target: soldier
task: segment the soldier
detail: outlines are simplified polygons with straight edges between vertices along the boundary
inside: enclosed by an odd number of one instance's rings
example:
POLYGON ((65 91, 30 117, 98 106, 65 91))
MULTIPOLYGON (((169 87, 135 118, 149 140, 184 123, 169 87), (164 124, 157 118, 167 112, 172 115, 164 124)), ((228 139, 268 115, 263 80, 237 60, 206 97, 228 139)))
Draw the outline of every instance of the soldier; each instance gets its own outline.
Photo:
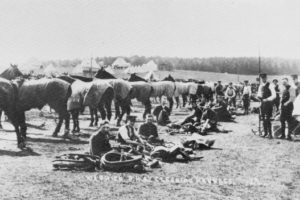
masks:
POLYGON ((291 89, 295 90, 296 96, 294 97, 297 97, 300 92, 300 82, 298 80, 298 75, 294 74, 292 76, 291 74, 292 81, 291 85, 291 89))
POLYGON ((234 106, 232 107, 236 108, 236 92, 232 82, 230 82, 226 90, 225 95, 226 98, 229 106, 234 106))
POLYGON ((262 73, 259 75, 262 81, 258 89, 258 92, 257 96, 261 101, 261 108, 260 106, 261 112, 262 117, 261 115, 263 121, 264 135, 262 135, 262 137, 266 137, 268 136, 271 140, 272 138, 272 130, 271 119, 273 107, 273 102, 276 97, 276 93, 274 87, 271 83, 267 81, 267 74, 263 73, 262 73))
POLYGON ((280 100, 280 91, 278 81, 279 80, 275 79, 273 80, 274 88, 276 93, 276 97, 274 101, 274 104, 276 108, 276 112, 280 111, 279 110, 280 100))
POLYGON ((250 102, 250 98, 252 93, 251 87, 248 83, 248 80, 245 80, 244 82, 245 84, 243 88, 242 95, 243 104, 244 108, 244 114, 248 115, 249 113, 250 102))
POLYGON ((223 89, 224 91, 224 88, 222 84, 221 85, 221 81, 218 81, 218 83, 215 89, 216 93, 216 96, 224 96, 223 89))
POLYGON ((282 93, 281 102, 280 100, 281 106, 281 111, 280 118, 282 134, 280 138, 283 139, 285 139, 285 135, 286 121, 288 124, 288 132, 287 139, 290 140, 291 140, 292 127, 293 119, 292 115, 293 111, 293 99, 291 98, 290 91, 289 91, 291 86, 288 84, 288 80, 289 79, 285 78, 282 80, 283 88, 284 88, 282 93))

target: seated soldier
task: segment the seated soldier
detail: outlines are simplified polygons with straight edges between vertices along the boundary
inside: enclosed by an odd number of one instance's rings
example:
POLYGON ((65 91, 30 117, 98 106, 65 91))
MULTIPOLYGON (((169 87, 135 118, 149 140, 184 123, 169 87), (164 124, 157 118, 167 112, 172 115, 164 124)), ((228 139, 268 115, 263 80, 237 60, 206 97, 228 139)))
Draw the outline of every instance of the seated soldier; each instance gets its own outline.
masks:
POLYGON ((126 124, 120 127, 119 130, 118 137, 118 141, 122 144, 137 145, 137 146, 145 144, 145 143, 138 134, 136 134, 134 126, 136 120, 136 116, 127 116, 127 120, 126 124))
POLYGON ((219 121, 229 121, 233 119, 231 115, 227 109, 227 105, 223 99, 223 97, 219 95, 218 97, 217 95, 216 103, 212 108, 213 111, 216 112, 218 120, 219 121))
POLYGON ((196 102, 193 102, 192 105, 193 113, 185 118, 183 122, 180 124, 183 125, 187 123, 192 123, 192 124, 196 123, 200 123, 201 121, 202 114, 202 110, 198 107, 196 102))
POLYGON ((160 113, 164 108, 168 113, 170 116, 170 110, 167 106, 166 104, 167 104, 165 100, 163 100, 161 104, 161 105, 156 106, 153 111, 153 115, 155 116, 157 121, 158 121, 158 118, 160 113))
POLYGON ((98 132, 94 133, 90 138, 89 142, 90 150, 90 154, 92 155, 101 156, 105 153, 111 150, 111 146, 109 142, 109 132, 110 128, 109 123, 108 121, 105 121, 101 126, 98 132))
POLYGON ((150 114, 149 113, 146 117, 146 123, 142 124, 139 129, 139 134, 141 138, 151 143, 154 142, 161 142, 163 141, 159 139, 158 134, 157 126, 153 123, 153 116, 150 114))
POLYGON ((208 131, 219 132, 220 132, 217 126, 218 122, 217 115, 215 111, 213 111, 207 104, 204 109, 201 121, 203 121, 204 122, 201 128, 201 132, 203 133, 208 131))

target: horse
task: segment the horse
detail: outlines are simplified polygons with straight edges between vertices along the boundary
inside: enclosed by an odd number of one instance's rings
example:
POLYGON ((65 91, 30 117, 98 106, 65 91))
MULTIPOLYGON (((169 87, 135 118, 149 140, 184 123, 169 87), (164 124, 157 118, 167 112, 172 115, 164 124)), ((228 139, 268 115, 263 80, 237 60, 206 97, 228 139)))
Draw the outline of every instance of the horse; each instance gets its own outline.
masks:
POLYGON ((16 104, 16 108, 18 117, 18 122, 20 127, 20 131, 24 138, 26 138, 26 133, 27 129, 25 115, 25 111, 35 108, 41 109, 47 104, 58 113, 59 117, 59 121, 53 133, 53 136, 56 137, 62 126, 63 120, 65 120, 65 132, 64 136, 68 136, 69 130, 69 121, 70 117, 67 108, 67 102, 72 93, 71 85, 65 81, 57 78, 49 79, 44 78, 37 80, 22 80, 18 82, 18 100, 16 104))
POLYGON ((16 133, 17 139, 17 144, 18 148, 22 148, 25 147, 25 136, 20 132, 19 125, 19 121, 16 108, 16 104, 18 99, 18 90, 17 85, 10 81, 3 78, 0 78, 0 109, 3 110, 14 127, 16 133))
MULTIPOLYGON (((84 96, 83 102, 83 106, 89 106, 89 107, 91 111, 96 111, 97 113, 97 109, 98 109, 101 115, 102 120, 104 120, 107 118, 110 122, 112 116, 111 107, 112 101, 114 97, 114 91, 113 87, 107 82, 99 79, 91 82, 90 86, 88 90, 84 96)), ((91 114, 91 122, 90 126, 93 126, 93 122, 94 120, 92 117, 93 115, 91 114)), ((97 125, 98 119, 96 117, 95 121, 95 125, 97 125)))
POLYGON ((128 115, 130 114, 130 106, 131 104, 130 97, 129 95, 132 88, 132 86, 126 81, 122 79, 102 79, 102 80, 107 82, 113 87, 114 93, 114 97, 115 111, 116 109, 115 115, 115 119, 117 119, 117 126, 120 126, 121 121, 125 113, 128 115), (121 107, 121 111, 120 113, 120 109, 121 107))
POLYGON ((174 103, 173 98, 175 91, 176 87, 175 82, 169 81, 161 81, 157 82, 152 82, 151 85, 153 89, 150 96, 151 97, 157 98, 157 97, 161 98, 162 96, 166 96, 169 102, 170 106, 170 112, 172 111, 173 105, 174 103))
MULTIPOLYGON (((19 77, 24 77, 23 73, 18 69, 18 65, 12 64, 10 64, 10 66, 0 74, 0 78, 1 77, 5 79, 10 80, 10 81, 15 79, 19 77)), ((0 108, 0 128, 2 128, 1 119, 2 115, 2 111, 0 108)))
POLYGON ((130 84, 132 87, 130 94, 130 98, 133 99, 135 98, 145 106, 145 110, 143 114, 143 118, 145 119, 147 114, 150 114, 151 112, 151 105, 150 96, 153 90, 153 88, 151 85, 151 84, 141 81, 136 81, 138 82, 130 82, 130 84))
POLYGON ((176 89, 175 90, 174 96, 177 104, 177 109, 179 106, 179 97, 182 96, 183 104, 183 106, 184 108, 187 102, 187 97, 190 95, 196 95, 198 87, 199 86, 195 83, 191 82, 182 83, 184 82, 175 82, 176 89))
MULTIPOLYGON (((79 113, 84 111, 83 99, 90 87, 94 84, 93 80, 95 79, 91 78, 81 76, 63 75, 64 76, 60 76, 56 77, 59 78, 65 81, 66 81, 72 85, 72 94, 69 100, 68 101, 68 110, 71 114, 73 119, 74 126, 73 127, 73 132, 80 132, 79 123, 79 113)), ((89 108, 91 120, 90 123, 90 127, 99 125, 98 124, 99 119, 98 114, 98 109, 99 111, 103 120, 108 116, 109 121, 111 118, 111 107, 110 105, 108 109, 109 99, 112 96, 108 94, 106 97, 103 101, 99 102, 98 106, 88 106, 89 108), (106 112, 104 108, 104 107, 106 107, 106 112), (107 112, 108 114, 105 113, 107 112)), ((96 78, 95 81, 97 81, 97 79, 96 78)))

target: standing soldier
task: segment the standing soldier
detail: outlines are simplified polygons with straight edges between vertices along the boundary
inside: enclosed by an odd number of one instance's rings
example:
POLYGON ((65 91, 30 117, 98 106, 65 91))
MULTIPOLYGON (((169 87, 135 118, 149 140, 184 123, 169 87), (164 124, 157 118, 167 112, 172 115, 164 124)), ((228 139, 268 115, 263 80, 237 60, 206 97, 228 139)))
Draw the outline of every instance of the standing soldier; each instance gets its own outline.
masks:
POLYGON ((296 97, 297 97, 300 92, 300 82, 298 80, 298 75, 294 74, 292 75, 291 76, 292 79, 291 88, 295 90, 296 94, 295 98, 296 97))
POLYGON ((280 138, 283 139, 285 139, 285 135, 286 121, 288 124, 288 132, 287 139, 290 140, 291 140, 292 127, 293 119, 292 115, 293 111, 293 96, 291 99, 290 88, 291 87, 288 83, 288 79, 286 78, 282 79, 283 89, 281 100, 281 112, 280 117, 281 127, 282 133, 280 138))
POLYGON ((242 95, 243 104, 244 108, 244 114, 247 115, 249 114, 250 100, 250 98, 252 94, 251 86, 248 84, 248 80, 245 80, 244 82, 245 84, 243 88, 242 95))
POLYGON ((233 86, 232 82, 230 82, 227 88, 225 93, 225 97, 227 100, 229 106, 234 106, 232 107, 236 108, 236 92, 233 86))
POLYGON ((276 97, 274 101, 274 104, 276 108, 276 112, 280 111, 279 110, 280 100, 280 91, 279 89, 278 80, 276 79, 273 80, 274 88, 276 93, 276 97))
POLYGON ((221 81, 218 81, 218 83, 215 89, 216 93, 216 96, 224 96, 223 89, 224 91, 223 84, 222 86, 221 81))
POLYGON ((272 138, 272 130, 271 119, 273 107, 273 102, 276 97, 276 93, 273 85, 268 82, 267 79, 267 74, 263 73, 259 75, 261 76, 260 77, 262 82, 259 87, 257 96, 261 101, 261 116, 263 121, 264 135, 261 136, 266 137, 268 136, 271 140, 272 138))

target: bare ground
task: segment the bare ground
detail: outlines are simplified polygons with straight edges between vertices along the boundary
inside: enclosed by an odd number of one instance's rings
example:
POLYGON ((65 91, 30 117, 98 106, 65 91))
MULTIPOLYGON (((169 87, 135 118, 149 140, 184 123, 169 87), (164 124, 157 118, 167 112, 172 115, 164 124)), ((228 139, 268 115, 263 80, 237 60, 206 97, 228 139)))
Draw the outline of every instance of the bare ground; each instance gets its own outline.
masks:
MULTIPOLYGON (((224 128, 233 131, 227 134, 211 134, 205 137, 216 139, 215 150, 198 151, 197 155, 205 157, 201 160, 184 163, 162 163, 162 167, 144 174, 122 173, 114 173, 101 171, 91 172, 53 171, 51 163, 55 155, 71 152, 85 152, 88 148, 87 136, 97 129, 88 127, 87 116, 83 116, 81 124, 83 135, 76 140, 65 140, 61 138, 52 138, 51 135, 55 125, 54 119, 40 117, 37 110, 27 112, 27 122, 32 125, 28 128, 28 146, 34 151, 21 151, 16 148, 16 137, 11 125, 5 121, 3 125, 5 130, 0 131, 0 156, 1 160, 0 171, 0 199, 221 199, 300 199, 300 160, 299 156, 300 146, 299 141, 291 142, 277 139, 271 140, 252 135, 251 130, 258 118, 254 115, 237 117, 236 123, 221 123, 224 128), (133 179, 136 181, 125 181, 103 180, 99 177, 107 177, 115 175, 125 177, 132 176, 136 178, 174 177, 192 180, 202 180, 202 182, 184 183, 167 183, 163 181, 144 181, 133 179), (45 127, 38 127, 45 122, 45 127)), ((187 136, 171 136, 163 132, 161 136, 167 140, 174 141, 187 136)), ((173 115, 170 119, 175 120, 183 119, 184 115, 173 115)), ((135 108, 139 117, 141 109, 135 108)))

